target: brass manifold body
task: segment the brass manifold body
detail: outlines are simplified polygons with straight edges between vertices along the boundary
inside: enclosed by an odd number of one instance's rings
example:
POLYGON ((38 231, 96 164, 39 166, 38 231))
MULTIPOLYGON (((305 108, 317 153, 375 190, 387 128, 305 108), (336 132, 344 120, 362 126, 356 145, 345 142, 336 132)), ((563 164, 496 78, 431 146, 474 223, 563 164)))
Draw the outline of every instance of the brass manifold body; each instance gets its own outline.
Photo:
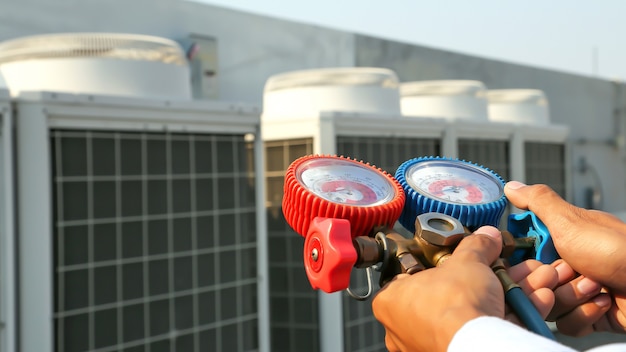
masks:
MULTIPOLYGON (((367 299, 372 294, 371 275, 371 267, 376 266, 381 273, 379 285, 383 286, 397 275, 403 273, 412 274, 433 267, 439 266, 449 258, 460 241, 471 233, 470 229, 463 226, 456 218, 440 213, 426 213, 418 216, 415 223, 416 230, 412 238, 406 238, 396 232, 386 228, 375 229, 374 237, 363 236, 355 237, 352 244, 357 249, 357 261, 354 266, 368 269, 368 293, 363 296, 356 295, 348 288, 348 294, 352 297, 359 300, 367 299), (382 262, 381 266, 376 265, 382 262)), ((503 258, 509 258, 516 249, 529 249, 534 247, 536 239, 532 237, 515 238, 509 231, 501 231, 503 242, 501 255, 491 266, 495 274, 502 285, 507 303, 511 306, 513 311, 530 330, 548 338, 554 339, 553 334, 528 298, 508 274, 503 258)))
MULTIPOLYGON (((357 252, 356 268, 367 268, 382 262, 380 282, 381 287, 395 276, 404 273, 412 274, 441 264, 448 259, 460 241, 466 236, 470 235, 471 231, 460 223, 456 218, 440 213, 427 213, 417 216, 415 223, 415 232, 413 238, 407 238, 389 228, 379 228, 374 230, 375 237, 361 236, 353 238, 353 244, 357 252)), ((509 231, 502 231, 503 246, 501 258, 508 258, 517 249, 534 247, 535 238, 514 238, 509 231)))

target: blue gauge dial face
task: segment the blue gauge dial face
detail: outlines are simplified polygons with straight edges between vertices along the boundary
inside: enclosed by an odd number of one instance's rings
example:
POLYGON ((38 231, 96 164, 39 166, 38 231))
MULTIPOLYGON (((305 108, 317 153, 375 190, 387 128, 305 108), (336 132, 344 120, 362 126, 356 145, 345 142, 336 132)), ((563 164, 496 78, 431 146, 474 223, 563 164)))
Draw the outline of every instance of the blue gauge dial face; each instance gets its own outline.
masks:
POLYGON ((395 195, 395 191, 390 181, 381 173, 358 163, 345 160, 320 158, 311 160, 300 165, 296 173, 298 181, 314 194, 326 200, 336 203, 358 206, 377 206, 391 201, 395 195))
POLYGON ((429 160, 417 163, 407 169, 406 174, 407 183, 416 191, 427 197, 450 203, 461 204, 485 204, 499 200, 503 195, 503 184, 494 174, 478 166, 455 160, 429 160))

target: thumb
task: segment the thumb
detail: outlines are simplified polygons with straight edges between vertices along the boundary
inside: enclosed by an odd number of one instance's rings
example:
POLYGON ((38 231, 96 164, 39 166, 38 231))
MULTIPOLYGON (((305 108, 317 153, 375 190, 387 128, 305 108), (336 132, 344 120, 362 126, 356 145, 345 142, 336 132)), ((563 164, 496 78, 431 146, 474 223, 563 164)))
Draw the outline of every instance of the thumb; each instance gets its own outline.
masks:
POLYGON ((524 209, 531 210, 541 218, 540 212, 553 213, 553 209, 549 208, 560 207, 574 207, 564 200, 553 190, 549 186, 540 184, 529 186, 517 181, 510 181, 505 185, 504 192, 509 201, 515 206, 520 209, 524 209))
POLYGON ((504 191, 507 198, 511 204, 520 209, 524 209, 532 211, 550 230, 553 237, 560 237, 560 233, 572 233, 568 229, 574 224, 578 225, 582 216, 581 209, 565 201, 553 190, 549 186, 541 184, 528 186, 522 183, 515 181, 510 181, 505 186, 504 191), (551 232, 555 229, 559 229, 561 231, 551 232))
POLYGON ((502 248, 502 239, 500 231, 496 228, 492 226, 483 226, 478 229, 471 235, 464 238, 455 249, 449 261, 457 261, 481 263, 485 265, 490 266, 500 255, 502 248))

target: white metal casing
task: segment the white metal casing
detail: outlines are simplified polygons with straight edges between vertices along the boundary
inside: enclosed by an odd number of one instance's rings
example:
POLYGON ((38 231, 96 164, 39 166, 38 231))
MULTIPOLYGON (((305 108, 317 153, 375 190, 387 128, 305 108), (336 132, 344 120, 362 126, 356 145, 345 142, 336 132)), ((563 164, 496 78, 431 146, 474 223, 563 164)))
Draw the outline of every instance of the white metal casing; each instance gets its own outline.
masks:
MULTIPOLYGON (((17 351, 16 288, 15 226, 14 222, 15 216, 15 197, 13 139, 13 119, 8 90, 0 88, 0 351, 13 352, 17 351)), ((0 86, 2 79, 0 75, 0 86)))
POLYGON ((549 106, 548 101, 543 91, 535 89, 498 89, 487 91, 489 118, 491 121, 502 122, 507 122, 520 124, 549 125, 550 121, 549 106))
POLYGON ((250 134, 254 139, 255 170, 257 177, 255 181, 256 196, 257 250, 256 272, 257 276, 258 341, 259 351, 269 351, 269 321, 266 243, 263 175, 263 157, 259 126, 259 114, 257 108, 226 103, 153 100, 95 95, 79 95, 49 92, 21 92, 15 101, 16 112, 18 174, 20 178, 18 193, 19 256, 20 266, 20 323, 21 351, 55 351, 53 312, 55 292, 53 288, 52 198, 50 140, 50 129, 137 132, 180 132, 220 134, 250 134))
POLYGON ((381 68, 355 67, 342 67, 304 70, 291 72, 275 75, 269 78, 264 88, 263 109, 267 119, 294 116, 307 116, 311 113, 314 117, 320 111, 354 111, 364 113, 399 114, 400 108, 399 103, 398 80, 394 72, 390 70, 381 68))
POLYGON ((487 104, 485 96, 486 88, 482 82, 469 80, 436 80, 434 81, 417 81, 401 83, 400 88, 401 104, 402 114, 406 116, 428 116, 437 117, 449 120, 458 120, 487 121, 487 104))

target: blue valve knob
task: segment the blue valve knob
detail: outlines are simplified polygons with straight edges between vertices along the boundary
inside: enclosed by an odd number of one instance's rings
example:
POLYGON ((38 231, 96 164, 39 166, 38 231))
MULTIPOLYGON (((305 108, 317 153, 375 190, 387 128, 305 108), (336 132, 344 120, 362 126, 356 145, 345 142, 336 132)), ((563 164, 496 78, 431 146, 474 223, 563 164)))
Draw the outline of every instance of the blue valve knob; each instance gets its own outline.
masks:
POLYGON ((415 221, 418 215, 431 212, 442 213, 456 218, 465 226, 472 230, 484 225, 498 226, 507 203, 504 193, 504 180, 492 170, 464 160, 438 157, 421 157, 406 161, 397 169, 395 177, 401 185, 406 195, 406 202, 399 221, 408 231, 415 232, 415 221))
POLYGON ((509 259, 512 266, 527 259, 535 259, 545 264, 549 264, 560 258, 554 246, 553 241, 547 228, 539 218, 532 211, 527 211, 519 214, 511 214, 508 219, 508 231, 511 232, 514 238, 523 238, 527 237, 535 239, 533 248, 523 249, 517 249, 509 259))

